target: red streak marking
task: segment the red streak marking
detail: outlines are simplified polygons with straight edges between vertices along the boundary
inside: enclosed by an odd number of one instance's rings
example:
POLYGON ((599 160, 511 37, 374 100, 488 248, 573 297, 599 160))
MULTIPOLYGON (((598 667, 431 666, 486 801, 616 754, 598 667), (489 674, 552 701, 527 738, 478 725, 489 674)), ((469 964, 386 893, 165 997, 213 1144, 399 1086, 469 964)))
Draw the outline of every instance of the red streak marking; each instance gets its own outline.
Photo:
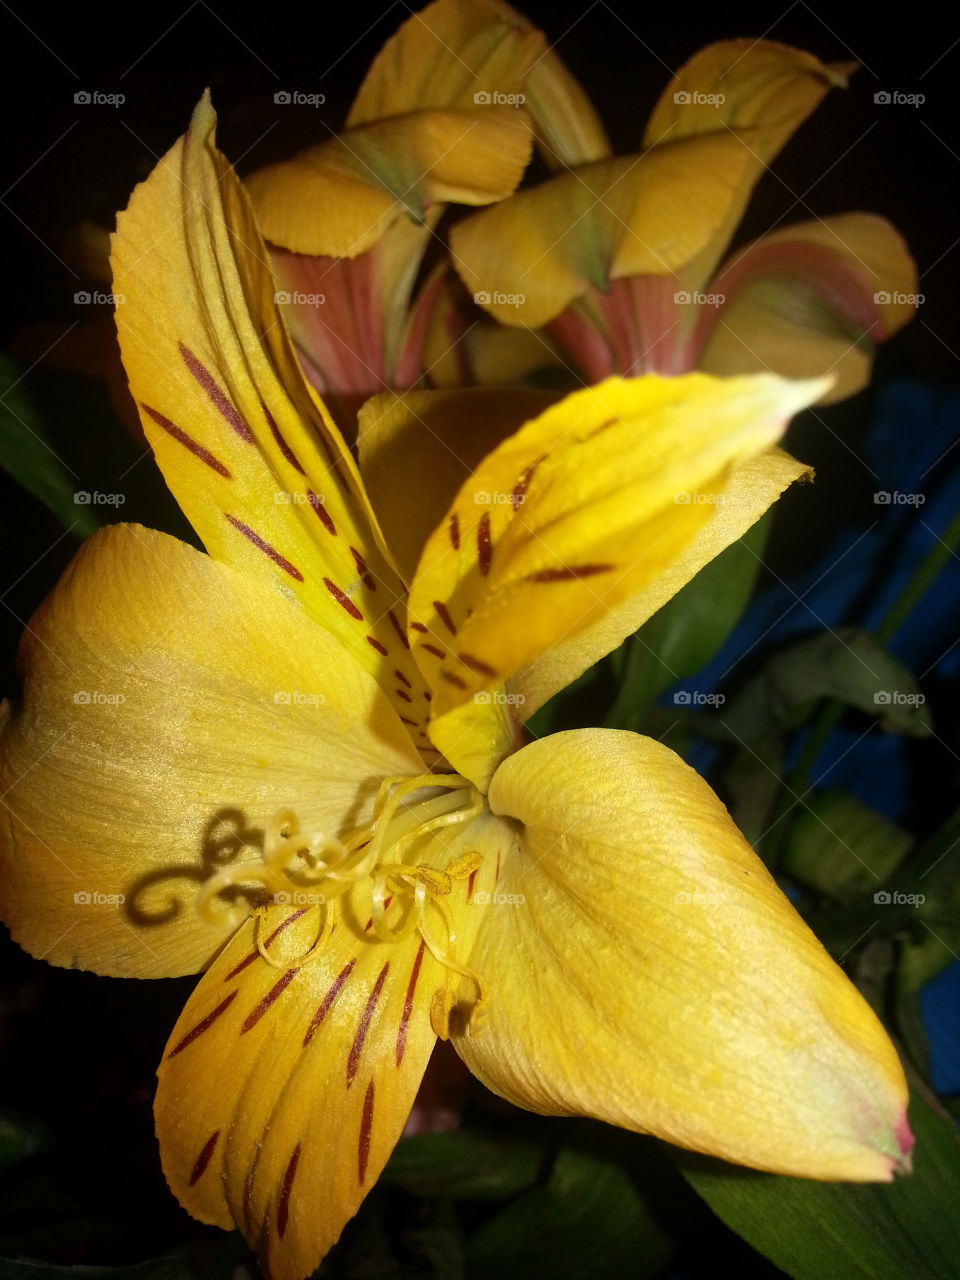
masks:
POLYGON ((583 565, 544 569, 527 577, 527 581, 543 583, 575 580, 592 576, 613 570, 616 566, 612 564, 587 564, 583 565))
POLYGON ((309 910, 309 908, 304 907, 292 913, 283 920, 271 933, 266 939, 263 947, 268 948, 273 941, 284 931, 309 910))
POLYGON ((444 651, 433 645, 429 644, 424 644, 422 647, 428 652, 429 652, 442 660, 446 657, 444 651))
POLYGON ((184 1037, 170 1053, 168 1057, 172 1058, 201 1036, 226 1010, 238 994, 238 989, 235 989, 209 1014, 204 1018, 189 1032, 184 1037))
POLYGON ((353 557, 359 574, 365 586, 372 591, 376 590, 376 583, 374 578, 362 556, 355 548, 351 546, 350 550, 353 557))
POLYGON ((284 1174, 277 1206, 277 1222, 278 1234, 282 1239, 288 1223, 289 1209, 289 1200, 301 1153, 301 1145, 299 1142, 294 1149, 284 1174))
POLYGON ((388 651, 384 645, 378 640, 372 636, 368 635, 366 638, 369 644, 379 653, 383 656, 387 656, 388 651))
POLYGON ((346 1077, 348 1086, 352 1083, 356 1075, 363 1047, 369 1028, 373 1013, 382 990, 389 967, 389 960, 383 966, 368 999, 362 1015, 357 1033, 349 1054, 346 1077))
POLYGON ((472 901, 477 873, 476 869, 469 874, 467 882, 467 893, 466 895, 468 903, 472 901))
POLYGON ((178 347, 186 367, 207 395, 210 401, 239 437, 246 443, 253 444, 254 438, 247 424, 203 363, 180 341, 178 347))
POLYGON ((512 504, 514 513, 527 492, 535 471, 546 456, 546 453, 529 465, 521 475, 513 490, 514 503, 512 504))
POLYGON ((432 693, 428 691, 424 691, 423 696, 428 703, 432 701, 432 693))
POLYGON ((299 582, 304 582, 304 577, 299 570, 247 525, 232 515, 225 513, 227 520, 255 546, 264 553, 279 567, 299 582))
POLYGON ((142 401, 140 406, 146 414, 171 437, 186 448, 213 470, 226 479, 232 479, 231 471, 215 456, 167 418, 142 401))
POLYGON ((414 621, 413 620, 410 624, 411 628, 421 633, 428 633, 428 627, 420 622, 414 621))
POLYGON ((387 615, 394 629, 404 645, 409 650, 410 644, 406 634, 403 628, 391 609, 387 615))
POLYGON ((442 678, 459 689, 466 690, 469 686, 463 679, 454 673, 444 670, 440 674, 442 678))
POLYGON ((356 962, 355 959, 351 959, 338 974, 315 1013, 304 1038, 303 1044, 305 1048, 321 1024, 340 993, 356 962))
POLYGON ((339 461, 338 456, 334 451, 331 444, 327 439, 325 435, 321 434, 317 437, 323 450, 332 469, 335 471, 339 471, 339 461))
POLYGON ((291 968, 281 977, 248 1015, 241 1028, 241 1034, 248 1032, 258 1023, 298 973, 300 968, 291 968))
POLYGON ((450 540, 452 545, 455 550, 459 550, 460 544, 460 534, 458 516, 454 512, 450 517, 448 529, 450 540))
MULTIPOLYGON (((273 941, 286 929, 306 912, 309 908, 301 908, 290 915, 279 924, 271 933, 264 942, 264 947, 268 948, 273 941)), ((255 949, 244 958, 236 967, 227 974, 224 980, 228 981, 235 977, 257 959, 260 954, 259 949, 255 949)))
POLYGON ((468 653, 461 652, 457 654, 460 661, 471 670, 479 674, 491 677, 497 676, 496 670, 488 664, 468 653))
POLYGON ((397 679, 408 688, 413 687, 410 681, 399 669, 394 671, 394 674, 397 679))
POLYGON ((457 632, 457 628, 445 604, 441 601, 434 601, 433 604, 435 610, 450 633, 455 635, 457 632))
POLYGON ((337 531, 333 520, 327 511, 324 503, 312 490, 308 490, 308 502, 328 532, 333 536, 337 536, 337 531))
POLYGON ((415 992, 425 951, 425 943, 421 940, 412 970, 406 993, 403 1011, 398 1031, 396 1046, 396 1066, 400 1067, 404 1054, 407 1036, 408 1025, 412 1012, 415 992))
POLYGON ((418 727, 418 722, 413 720, 406 717, 401 716, 400 718, 401 722, 413 727, 418 727))
POLYGON ((193 1186, 198 1182, 206 1170, 222 1130, 218 1129, 211 1135, 198 1155, 189 1180, 189 1185, 193 1186))
POLYGON ((400 689, 395 689, 395 695, 408 703, 412 703, 412 698, 404 690, 400 689))
POLYGON ((324 578, 323 581, 328 591, 336 602, 342 606, 348 614, 358 620, 362 620, 362 614, 345 593, 338 588, 329 578, 324 578))
POLYGON ((487 511, 481 518, 477 527, 477 540, 478 562, 481 573, 485 576, 489 573, 492 561, 492 547, 490 525, 490 515, 487 511))
POLYGON ((368 1162, 371 1136, 374 1106, 374 1082, 371 1080, 367 1088, 364 1100, 359 1137, 358 1152, 358 1170, 360 1184, 364 1181, 368 1162))
POLYGON ((257 959, 260 953, 257 949, 249 954, 232 970, 225 977, 224 981, 229 981, 235 977, 257 959))
POLYGON ((283 437, 269 409, 263 406, 263 410, 269 427, 276 442, 287 462, 297 470, 300 474, 305 475, 305 471, 283 437))

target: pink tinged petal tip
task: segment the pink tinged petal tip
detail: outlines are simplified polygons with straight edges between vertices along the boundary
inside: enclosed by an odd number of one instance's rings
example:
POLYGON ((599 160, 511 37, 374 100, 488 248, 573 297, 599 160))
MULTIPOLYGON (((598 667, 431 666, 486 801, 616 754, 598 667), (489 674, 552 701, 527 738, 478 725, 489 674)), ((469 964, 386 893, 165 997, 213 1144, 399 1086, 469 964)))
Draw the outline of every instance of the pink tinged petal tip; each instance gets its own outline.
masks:
POLYGON ((910 1128, 909 1122, 905 1110, 894 1131, 895 1137, 901 1153, 899 1158, 894 1163, 892 1172, 906 1175, 912 1173, 912 1153, 916 1140, 910 1128))

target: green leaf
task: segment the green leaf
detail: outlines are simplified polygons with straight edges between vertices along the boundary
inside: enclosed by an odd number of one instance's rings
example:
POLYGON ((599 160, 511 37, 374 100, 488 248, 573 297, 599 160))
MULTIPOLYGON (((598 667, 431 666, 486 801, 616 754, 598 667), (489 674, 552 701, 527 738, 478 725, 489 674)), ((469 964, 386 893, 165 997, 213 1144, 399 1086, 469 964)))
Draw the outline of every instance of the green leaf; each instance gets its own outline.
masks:
POLYGON ((952 1280, 960 1275, 960 1146, 955 1125, 922 1086, 915 1085, 909 1114, 917 1140, 913 1174, 890 1185, 823 1183, 754 1172, 690 1153, 675 1154, 681 1172, 724 1222, 796 1280, 952 1280))
POLYGON ((843 899, 874 893, 904 861, 914 840, 909 833, 846 793, 833 789, 816 793, 805 800, 803 808, 791 824, 783 848, 783 869, 801 883, 836 899, 843 899))
POLYGON ((57 456, 43 429, 37 412, 26 392, 19 367, 6 356, 0 355, 0 465, 9 472, 20 485, 45 504, 69 532, 82 539, 100 527, 91 507, 75 502, 75 493, 80 487, 68 473, 66 466, 57 456))
POLYGON ((702 717, 697 726, 709 737, 753 743, 799 727, 821 699, 830 699, 878 718, 884 731, 922 737, 931 734, 931 721, 924 697, 911 673, 865 632, 853 627, 821 633, 791 646, 768 662, 761 673, 747 684, 719 716, 702 717))
POLYGON ((709 662, 730 634, 742 614, 754 586, 770 521, 766 516, 705 567, 630 638, 621 649, 622 661, 620 695, 606 722, 609 727, 633 727, 658 696, 676 682, 694 674, 709 662))
POLYGON ((901 999, 917 993, 924 985, 951 965, 960 951, 960 923, 955 916, 952 920, 936 918, 931 922, 927 918, 931 913, 925 904, 916 912, 923 931, 920 936, 903 941, 897 968, 897 997, 901 999))
MULTIPOLYGON (((403 1232, 403 1242, 405 1250, 428 1267, 431 1280, 463 1280, 464 1268, 464 1234, 453 1207, 449 1201, 440 1200, 434 1203, 427 1223, 403 1232)), ((415 1274, 420 1275, 425 1273, 419 1268, 415 1274)))
POLYGON ((472 1280, 522 1275, 525 1280, 608 1280, 613 1276, 629 1276, 634 1280, 655 1276, 672 1255, 673 1245, 646 1205, 629 1174, 620 1165, 578 1150, 564 1149, 557 1158, 548 1183, 525 1194, 475 1233, 467 1247, 467 1275, 472 1280))
POLYGON ((0 1280, 236 1280, 244 1274, 253 1280, 256 1272, 252 1265, 248 1270, 236 1265, 248 1252, 237 1235, 222 1244, 191 1254, 174 1255, 145 1261, 136 1265, 117 1267, 89 1266, 62 1266, 10 1258, 0 1258, 0 1280))
POLYGON ((415 1136, 400 1141, 381 1176, 382 1181, 415 1195, 473 1200, 494 1200, 509 1197, 527 1189, 536 1182, 543 1162, 543 1150, 539 1144, 528 1141, 492 1138, 465 1130, 415 1136))
POLYGON ((896 889, 918 899, 916 914, 918 924, 901 946, 897 970, 897 999, 907 1000, 918 992, 924 984, 951 965, 960 949, 960 810, 952 814, 929 839, 916 849, 897 877, 896 889))
POLYGON ((50 1144, 50 1134, 48 1129, 38 1121, 4 1107, 0 1111, 0 1170, 4 1170, 20 1161, 41 1151, 50 1144))
POLYGON ((761 856, 767 856, 763 838, 771 830, 771 819, 781 792, 783 767, 783 741, 779 738, 771 738, 763 742, 758 742, 750 749, 737 749, 723 776, 723 783, 732 817, 750 844, 756 847, 761 856))

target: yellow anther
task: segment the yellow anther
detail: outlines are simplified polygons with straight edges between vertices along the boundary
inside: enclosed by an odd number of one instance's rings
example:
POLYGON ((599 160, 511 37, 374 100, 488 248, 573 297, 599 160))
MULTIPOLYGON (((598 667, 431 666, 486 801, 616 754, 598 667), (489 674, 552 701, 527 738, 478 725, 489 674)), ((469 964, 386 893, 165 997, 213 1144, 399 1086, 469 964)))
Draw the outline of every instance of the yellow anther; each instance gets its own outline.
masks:
POLYGON ((477 852, 467 852, 447 864, 445 870, 447 875, 454 880, 466 879, 481 867, 482 861, 482 855, 477 852))
POLYGON ((430 1013, 430 1020, 431 1026, 438 1038, 445 1041, 449 1039, 450 1031, 450 1019, 457 1002, 453 992, 445 988, 438 988, 434 994, 431 1004, 430 1013))
POLYGON ((421 865, 416 869, 416 877, 419 882, 435 894, 446 895, 450 893, 452 888, 452 881, 450 876, 447 872, 421 865))

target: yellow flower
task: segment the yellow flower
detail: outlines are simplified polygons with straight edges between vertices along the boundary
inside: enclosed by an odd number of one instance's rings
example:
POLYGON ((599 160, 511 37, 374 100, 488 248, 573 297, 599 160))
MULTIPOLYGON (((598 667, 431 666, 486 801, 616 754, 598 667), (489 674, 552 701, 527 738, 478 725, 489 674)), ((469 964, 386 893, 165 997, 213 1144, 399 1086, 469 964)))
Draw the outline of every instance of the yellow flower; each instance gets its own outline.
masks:
POLYGON ((282 308, 305 372, 351 442, 360 405, 377 391, 413 387, 427 376, 440 385, 462 384, 470 344, 460 341, 471 327, 445 251, 422 273, 429 250, 442 241, 437 229, 448 203, 488 205, 511 195, 521 180, 535 141, 548 165, 571 156, 605 155, 607 140, 589 102, 540 31, 501 0, 438 0, 408 18, 375 58, 350 109, 344 131, 286 161, 260 169, 246 182, 258 224, 268 246, 282 308))
POLYGON ((527 72, 545 56, 545 38, 525 20, 486 0, 439 0, 410 17, 374 59, 348 115, 346 130, 288 160, 257 171, 247 184, 260 229, 267 242, 287 322, 308 378, 327 401, 343 430, 353 430, 359 405, 376 391, 411 387, 423 376, 423 346, 448 266, 444 259, 418 284, 418 272, 447 202, 482 206, 512 194, 529 162, 533 142, 529 117, 514 105, 527 72), (496 85, 496 100, 483 86, 496 85))
POLYGON ((550 405, 532 393, 414 393, 375 400, 362 416, 360 454, 369 488, 299 367, 275 304, 266 254, 241 185, 214 145, 214 115, 207 101, 119 219, 113 259, 122 358, 160 467, 208 553, 134 525, 113 526, 89 540, 23 637, 23 700, 6 714, 0 746, 0 789, 6 797, 0 900, 15 939, 51 963, 140 978, 204 972, 171 1036, 159 1073, 156 1115, 164 1173, 181 1203, 200 1220, 243 1231, 272 1277, 297 1280, 312 1271, 362 1201, 398 1139, 437 1036, 448 1037, 474 1073, 494 1091, 535 1112, 592 1116, 763 1169, 830 1179, 886 1180, 907 1163, 906 1088, 897 1057, 873 1013, 794 912, 704 781, 661 744, 626 732, 575 731, 524 744, 521 720, 625 636, 760 515, 804 468, 773 447, 787 417, 823 390, 770 377, 613 380, 550 405))
MULTIPOLYGON (((615 157, 595 145, 564 150, 564 172, 455 224, 450 237, 453 261, 471 293, 502 325, 546 330, 565 355, 592 382, 613 372, 674 374, 697 368, 722 374, 769 370, 791 378, 833 374, 825 399, 837 400, 860 389, 869 378, 873 349, 911 319, 916 307, 916 269, 901 237, 884 219, 865 213, 840 214, 777 228, 720 263, 759 178, 832 86, 843 86, 856 64, 825 65, 809 54, 764 40, 731 40, 705 47, 676 73, 656 104, 638 154, 615 157)), ((530 105, 536 130, 542 132, 535 103, 530 105)))

